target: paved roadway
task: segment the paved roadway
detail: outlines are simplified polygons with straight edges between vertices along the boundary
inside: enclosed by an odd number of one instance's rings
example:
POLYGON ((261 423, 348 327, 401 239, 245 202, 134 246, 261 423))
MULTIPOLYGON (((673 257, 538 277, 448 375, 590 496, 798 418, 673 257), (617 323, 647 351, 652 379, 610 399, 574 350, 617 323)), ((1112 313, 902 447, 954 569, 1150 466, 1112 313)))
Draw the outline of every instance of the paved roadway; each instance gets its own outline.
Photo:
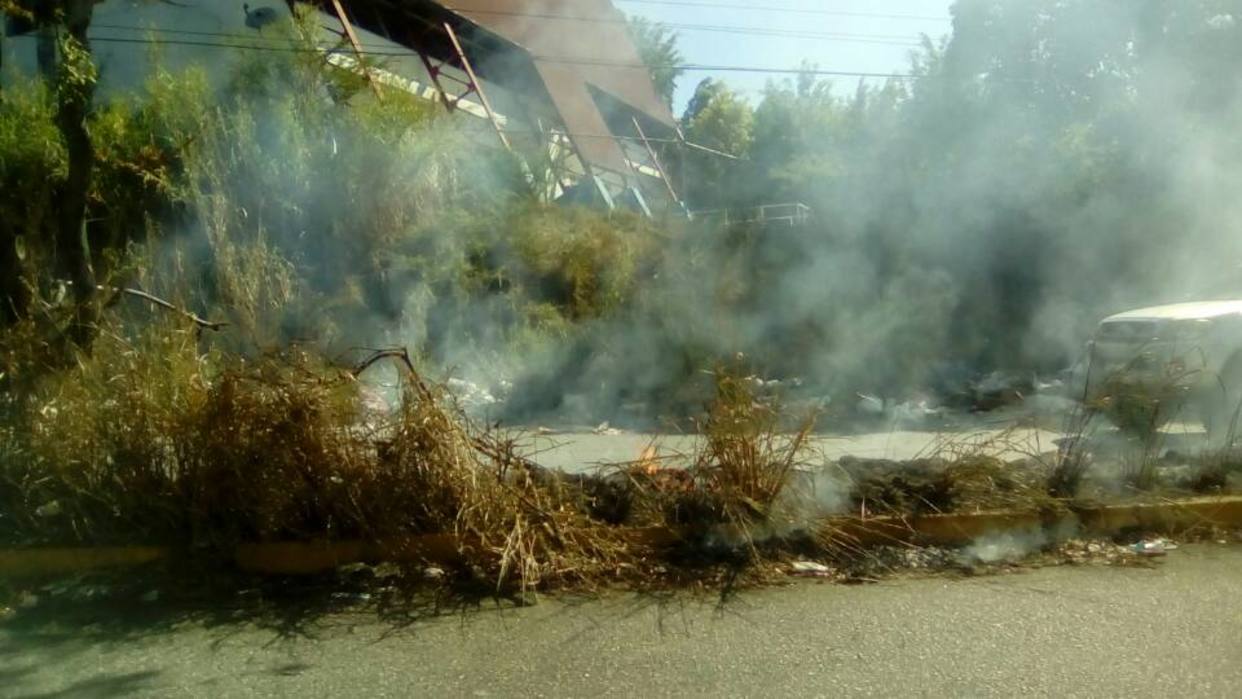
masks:
MULTIPOLYGON (((816 457, 833 461, 847 455, 900 460, 949 452, 953 450, 980 451, 1007 459, 1054 451, 1060 434, 1045 430, 1024 428, 943 432, 893 431, 844 436, 815 437, 810 444, 816 457)), ((620 463, 637 460, 647 446, 654 445, 662 456, 693 453, 697 439, 691 436, 627 433, 600 435, 587 432, 558 434, 534 438, 530 447, 536 461, 548 467, 579 471, 601 464, 620 463)))
POLYGON ((1242 546, 1201 545, 1179 548, 1155 568, 1066 567, 979 578, 902 580, 857 587, 809 583, 745 593, 719 610, 711 599, 683 597, 664 600, 619 594, 602 599, 550 601, 522 609, 484 609, 398 624, 363 611, 304 618, 230 620, 227 613, 143 618, 101 611, 94 625, 46 619, 37 610, 0 625, 0 695, 33 697, 178 696, 406 697, 411 696, 992 696, 1237 697, 1242 689, 1242 546))

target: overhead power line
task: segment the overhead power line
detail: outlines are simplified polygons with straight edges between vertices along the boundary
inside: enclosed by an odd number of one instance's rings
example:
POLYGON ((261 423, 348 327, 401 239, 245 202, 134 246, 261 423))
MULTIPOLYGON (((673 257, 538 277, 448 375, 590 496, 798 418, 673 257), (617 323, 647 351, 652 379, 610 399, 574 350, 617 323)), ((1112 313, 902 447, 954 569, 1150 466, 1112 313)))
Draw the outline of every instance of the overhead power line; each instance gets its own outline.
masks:
MULTIPOLYGON (((859 34, 840 32, 815 32, 798 29, 772 27, 709 25, 693 23, 659 22, 659 24, 672 29, 690 31, 721 32, 832 39, 845 41, 850 40, 870 42, 918 42, 921 38, 916 35, 893 35, 859 34)), ((599 24, 611 24, 628 25, 629 20, 622 18, 544 13, 518 12, 514 11, 450 7, 445 8, 464 16, 479 15, 522 17, 599 24)))
MULTIPOLYGON (((886 79, 912 79, 922 77, 916 74, 833 70, 804 67, 798 68, 784 68, 760 66, 699 64, 693 63, 650 65, 635 63, 614 62, 594 59, 532 55, 533 60, 549 63, 640 69, 666 69, 690 72, 729 72, 796 75, 800 74, 820 76, 886 79)), ((141 44, 221 48, 289 53, 323 53, 327 47, 309 48, 296 46, 235 43, 209 41, 89 36, 91 43, 141 44)), ((391 57, 418 57, 416 52, 409 50, 380 50, 364 49, 358 53, 364 56, 391 57)), ((12 38, 30 38, 27 34, 12 38)))
MULTIPOLYGON (((746 35, 839 42, 917 47, 922 38, 915 35, 883 35, 804 31, 791 29, 746 26, 661 23, 666 27, 679 31, 689 31, 746 35)), ((158 29, 160 33, 199 36, 214 36, 250 40, 261 40, 266 38, 234 33, 188 30, 158 29)), ((521 13, 481 11, 480 14, 492 14, 566 20, 589 23, 605 23, 625 20, 616 20, 521 13)), ((135 27, 94 23, 93 27, 130 31, 150 31, 135 27)), ((375 46, 364 42, 364 46, 375 46)))
POLYGON ((807 8, 760 6, 749 4, 709 2, 690 0, 616 0, 625 3, 665 6, 692 7, 707 9, 736 9, 760 12, 851 17, 886 19, 947 22, 951 21, 951 17, 892 13, 879 13, 807 8))

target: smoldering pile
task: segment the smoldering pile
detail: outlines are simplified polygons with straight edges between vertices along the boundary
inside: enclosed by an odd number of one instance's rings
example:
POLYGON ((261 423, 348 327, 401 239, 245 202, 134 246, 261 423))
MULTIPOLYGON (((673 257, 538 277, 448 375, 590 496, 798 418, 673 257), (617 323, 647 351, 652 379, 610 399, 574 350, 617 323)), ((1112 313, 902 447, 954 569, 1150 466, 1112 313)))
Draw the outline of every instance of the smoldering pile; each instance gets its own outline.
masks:
POLYGON ((1007 462, 992 456, 976 454, 959 458, 931 457, 903 461, 849 457, 840 460, 839 465, 853 485, 850 492, 851 511, 866 515, 912 515, 1011 508, 1035 508, 1047 503, 1048 499, 1040 481, 1040 463, 1024 458, 1007 462))

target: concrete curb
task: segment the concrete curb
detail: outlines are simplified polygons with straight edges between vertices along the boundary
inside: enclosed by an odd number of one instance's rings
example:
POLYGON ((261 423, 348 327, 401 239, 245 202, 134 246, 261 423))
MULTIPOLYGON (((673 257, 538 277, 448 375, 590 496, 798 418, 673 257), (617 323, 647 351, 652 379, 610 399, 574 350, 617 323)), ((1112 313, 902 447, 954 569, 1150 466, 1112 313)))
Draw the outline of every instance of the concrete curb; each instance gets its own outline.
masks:
MULTIPOLYGON (((845 544, 861 547, 898 543, 905 544, 962 545, 994 532, 1033 530, 1070 531, 1096 536, 1110 536, 1129 530, 1178 535, 1203 527, 1242 527, 1242 495, 1151 503, 1080 507, 1051 512, 1004 511, 926 515, 913 518, 879 517, 874 518, 840 517, 825 519, 823 526, 845 544)), ((347 563, 412 562, 431 561, 449 563, 459 560, 462 541, 451 533, 373 541, 267 542, 243 544, 235 549, 234 561, 240 569, 256 573, 300 575, 328 571, 347 563)), ((174 551, 168 547, 127 547, 0 549, 0 576, 18 577, 72 573, 103 568, 133 566, 167 559, 174 551)), ((622 535, 634 546, 651 549, 666 548, 682 540, 681 533, 665 528, 622 529, 622 535)))
POLYGON ((888 543, 945 545, 962 545, 993 532, 1043 530, 1055 532, 1071 532, 1091 536, 1111 536, 1130 530, 1140 530, 1154 533, 1181 534, 1200 527, 1242 527, 1242 496, 1227 496, 1148 503, 1084 506, 1067 506, 1064 510, 1046 511, 994 511, 925 515, 914 518, 879 517, 870 519, 836 518, 828 520, 826 525, 844 540, 862 546, 882 545, 888 543))
POLYGON ((124 547, 0 549, 0 576, 22 576, 72 573, 98 568, 135 566, 163 559, 171 555, 171 549, 160 547, 130 546, 124 547))

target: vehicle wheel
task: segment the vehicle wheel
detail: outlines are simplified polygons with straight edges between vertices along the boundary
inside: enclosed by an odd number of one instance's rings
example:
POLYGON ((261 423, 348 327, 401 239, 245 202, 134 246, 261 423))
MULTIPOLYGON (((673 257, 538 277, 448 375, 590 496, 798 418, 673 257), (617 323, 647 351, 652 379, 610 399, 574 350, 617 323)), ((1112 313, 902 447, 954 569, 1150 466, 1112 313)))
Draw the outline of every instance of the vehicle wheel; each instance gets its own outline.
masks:
POLYGON ((1219 376, 1219 381, 1210 381, 1203 398, 1199 401, 1202 422, 1212 444, 1221 447, 1227 446, 1242 434, 1242 421, 1239 417, 1239 409, 1242 404, 1242 355, 1235 355, 1226 363, 1219 376))

